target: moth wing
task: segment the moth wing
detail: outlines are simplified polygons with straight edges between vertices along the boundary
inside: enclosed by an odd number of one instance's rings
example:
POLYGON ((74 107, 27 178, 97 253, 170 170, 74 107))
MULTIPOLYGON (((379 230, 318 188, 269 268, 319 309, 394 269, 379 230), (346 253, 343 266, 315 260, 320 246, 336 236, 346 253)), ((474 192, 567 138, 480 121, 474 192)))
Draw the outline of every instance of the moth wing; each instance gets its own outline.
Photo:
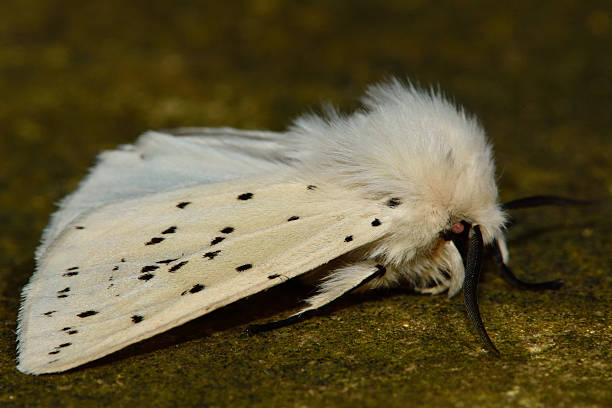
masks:
POLYGON ((79 218, 69 225, 38 262, 38 269, 25 289, 18 330, 19 370, 36 374, 63 371, 96 359, 140 340, 150 337, 237 300, 258 292, 303 273, 383 236, 389 227, 384 205, 361 199, 346 191, 294 181, 274 181, 263 177, 247 181, 202 185, 109 204, 79 218))
POLYGON ((145 133, 133 144, 120 146, 118 149, 101 153, 98 158, 98 163, 91 169, 89 174, 80 184, 78 190, 61 201, 59 210, 53 216, 43 235, 42 244, 37 251, 37 259, 43 254, 50 243, 76 218, 87 212, 112 202, 139 197, 158 192, 207 183, 213 183, 269 173, 287 167, 295 153, 287 145, 284 133, 260 131, 247 131, 228 128, 181 128, 167 133, 151 131, 145 133))

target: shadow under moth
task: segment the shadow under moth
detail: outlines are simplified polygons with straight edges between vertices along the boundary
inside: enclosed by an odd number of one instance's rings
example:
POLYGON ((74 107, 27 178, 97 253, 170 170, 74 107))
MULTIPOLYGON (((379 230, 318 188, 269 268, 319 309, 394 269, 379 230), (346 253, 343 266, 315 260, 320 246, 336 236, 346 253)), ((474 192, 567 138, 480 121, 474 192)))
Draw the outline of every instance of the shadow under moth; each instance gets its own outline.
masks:
POLYGON ((484 246, 490 247, 507 280, 524 289, 556 289, 563 283, 558 280, 535 284, 519 281, 508 266, 508 252, 503 235, 509 209, 549 204, 575 204, 579 201, 550 196, 536 196, 501 204, 498 199, 492 150, 478 121, 434 91, 426 92, 394 80, 368 89, 361 109, 347 116, 330 109, 326 116, 300 116, 286 132, 248 131, 225 128, 185 128, 143 134, 136 143, 101 153, 98 162, 74 193, 64 199, 45 230, 36 255, 37 268, 24 290, 18 325, 18 370, 31 374, 61 372, 83 364, 313 270, 324 271, 316 293, 306 301, 306 307, 285 319, 248 327, 251 333, 292 324, 319 312, 322 307, 354 291, 407 284, 417 292, 454 296, 463 289, 466 311, 487 350, 497 354, 481 320, 476 296, 484 246))

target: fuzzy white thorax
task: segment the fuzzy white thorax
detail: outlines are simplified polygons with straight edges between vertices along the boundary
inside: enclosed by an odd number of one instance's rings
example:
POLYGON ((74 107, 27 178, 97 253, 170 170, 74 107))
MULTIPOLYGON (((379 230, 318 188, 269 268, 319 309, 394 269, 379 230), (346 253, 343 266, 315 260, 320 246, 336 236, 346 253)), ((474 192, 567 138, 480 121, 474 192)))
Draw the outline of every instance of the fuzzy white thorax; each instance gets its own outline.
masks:
POLYGON ((300 170, 315 175, 324 181, 357 191, 366 199, 397 198, 403 203, 393 213, 394 231, 372 250, 372 254, 393 265, 411 269, 413 276, 433 275, 433 281, 442 280, 437 270, 441 264, 457 269, 453 275, 461 282, 453 282, 451 293, 458 291, 463 280, 463 267, 449 251, 457 252, 447 244, 443 248, 439 248, 440 233, 461 220, 480 225, 485 244, 503 236, 501 231, 506 217, 498 204, 498 199, 492 150, 477 120, 433 90, 426 92, 394 80, 389 83, 370 87, 363 101, 364 109, 345 117, 331 109, 326 117, 307 115, 297 120, 287 135, 304 153, 300 170), (431 258, 437 247, 437 260, 431 258))

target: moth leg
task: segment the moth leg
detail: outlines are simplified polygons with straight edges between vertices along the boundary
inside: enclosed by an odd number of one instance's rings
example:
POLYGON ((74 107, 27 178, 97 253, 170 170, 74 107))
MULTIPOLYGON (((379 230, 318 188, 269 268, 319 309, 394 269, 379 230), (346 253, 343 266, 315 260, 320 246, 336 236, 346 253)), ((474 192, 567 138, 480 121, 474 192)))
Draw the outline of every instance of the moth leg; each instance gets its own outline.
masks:
MULTIPOLYGON (((517 278, 509 267, 506 262, 507 254, 507 249, 503 239, 494 240, 493 244, 494 258, 501 270, 504 278, 511 284, 517 288, 529 290, 540 290, 557 289, 565 283, 560 279, 545 282, 535 283, 524 282, 517 278)), ((526 197, 510 201, 502 204, 502 209, 506 210, 513 209, 527 208, 551 205, 563 206, 572 205, 588 205, 600 203, 601 201, 584 200, 555 196, 536 196, 526 197)))
POLYGON ((508 252, 505 248, 505 243, 502 241, 494 240, 492 245, 493 247, 493 256, 501 271, 504 279, 512 285, 520 289, 537 291, 538 290, 552 290, 560 288, 564 282, 562 279, 558 279, 550 281, 534 283, 523 281, 516 277, 511 268, 504 262, 504 252, 508 252))
POLYGON ((376 279, 384 276, 387 270, 383 265, 372 262, 365 262, 336 270, 324 280, 319 289, 318 293, 307 300, 308 306, 300 311, 284 319, 261 324, 249 325, 246 332, 250 335, 290 325, 304 320, 314 315, 324 307, 330 304, 344 296, 360 288, 368 286, 376 279))
POLYGON ((412 289, 417 293, 422 294, 437 295, 446 291, 450 288, 451 284, 451 280, 449 276, 449 278, 443 277, 442 279, 434 281, 430 285, 421 287, 422 286, 416 286, 412 289))

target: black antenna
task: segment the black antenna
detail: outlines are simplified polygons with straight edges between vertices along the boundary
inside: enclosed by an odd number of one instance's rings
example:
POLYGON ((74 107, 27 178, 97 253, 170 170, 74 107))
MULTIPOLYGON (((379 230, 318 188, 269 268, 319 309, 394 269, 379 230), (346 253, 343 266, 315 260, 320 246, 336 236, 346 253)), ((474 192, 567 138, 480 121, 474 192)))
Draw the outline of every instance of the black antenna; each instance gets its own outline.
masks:
POLYGON ((594 204, 594 201, 575 199, 557 196, 545 195, 536 195, 538 196, 533 196, 521 198, 509 201, 501 205, 502 209, 506 210, 511 209, 529 208, 534 207, 553 205, 559 206, 576 205, 585 205, 594 204))

